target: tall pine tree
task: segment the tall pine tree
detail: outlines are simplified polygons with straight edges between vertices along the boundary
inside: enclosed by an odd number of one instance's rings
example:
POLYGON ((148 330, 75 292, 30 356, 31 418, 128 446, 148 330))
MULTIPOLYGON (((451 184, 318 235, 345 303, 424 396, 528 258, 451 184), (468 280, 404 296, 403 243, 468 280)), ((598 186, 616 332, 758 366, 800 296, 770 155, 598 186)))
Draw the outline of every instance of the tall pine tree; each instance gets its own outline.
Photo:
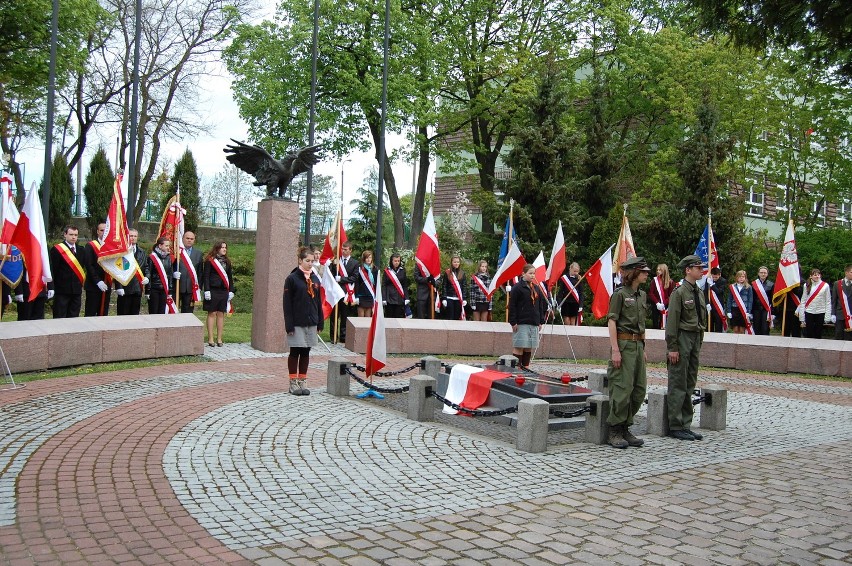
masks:
MULTIPOLYGON (((71 174, 66 160, 62 152, 57 152, 54 158, 51 171, 51 182, 48 221, 48 232, 53 236, 59 236, 64 228, 71 222, 72 217, 71 210, 74 198, 74 189, 71 174)), ((44 204, 44 193, 42 184, 41 199, 44 204)))
POLYGON ((114 175, 104 148, 100 147, 92 159, 86 177, 83 190, 87 209, 87 223, 89 230, 89 237, 94 238, 96 234, 97 225, 105 220, 113 194, 114 175))
POLYGON ((197 231, 200 221, 200 209, 201 205, 199 188, 200 182, 195 161, 191 152, 188 148, 175 165, 169 190, 165 191, 163 196, 164 200, 160 203, 162 211, 167 203, 179 187, 181 206, 186 210, 185 223, 185 229, 189 231, 197 231))

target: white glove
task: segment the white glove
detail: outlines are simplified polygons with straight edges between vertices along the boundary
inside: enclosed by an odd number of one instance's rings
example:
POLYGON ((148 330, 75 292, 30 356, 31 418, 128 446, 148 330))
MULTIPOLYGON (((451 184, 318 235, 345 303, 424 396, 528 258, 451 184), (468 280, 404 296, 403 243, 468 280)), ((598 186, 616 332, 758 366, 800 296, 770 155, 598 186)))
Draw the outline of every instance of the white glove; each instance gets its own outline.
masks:
POLYGON ((706 308, 707 312, 710 313, 712 312, 712 305, 708 304, 707 303, 706 308))
POLYGON ((656 304, 656 306, 657 310, 661 312, 665 310, 665 307, 663 303, 660 302, 656 304))
POLYGON ((352 304, 355 305, 359 305, 360 301, 361 300, 357 297, 355 297, 352 304))
POLYGON ((341 278, 339 275, 336 275, 335 277, 335 281, 338 282, 340 282, 341 278))
POLYGON ((48 290, 47 293, 47 299, 49 300, 53 298, 55 294, 55 291, 53 290, 48 290))
POLYGON ((472 305, 471 309, 474 311, 476 311, 476 305, 474 305, 476 304, 472 305))
POLYGON ((383 299, 382 304, 383 306, 387 306, 387 301, 384 301, 383 299))
POLYGON ((463 300, 462 302, 462 306, 464 307, 467 306, 468 303, 466 303, 468 302, 463 300))
POLYGON ((774 322, 776 318, 776 315, 771 315, 771 321, 774 322))
POLYGON ((732 315, 729 311, 729 313, 727 313, 727 317, 728 319, 732 319, 732 315))
POLYGON ((445 299, 441 301, 441 303, 443 307, 447 307, 447 300, 445 299))
POLYGON ((578 313, 579 313, 583 312, 583 308, 581 307, 578 308, 578 313))
POLYGON ((125 290, 122 288, 118 288, 120 289, 116 289, 116 295, 122 297, 125 295, 125 290))
POLYGON ((144 276, 141 282, 142 285, 146 285, 150 282, 148 278, 144 276))
POLYGON ((233 292, 229 292, 228 295, 228 301, 232 301, 234 297, 234 293, 233 292))
POLYGON ((405 299, 404 301, 404 305, 408 305, 410 304, 410 300, 409 299, 405 299))
POLYGON ((507 293, 511 292, 511 287, 512 289, 511 285, 507 284, 506 287, 506 291, 507 293))
POLYGON ((750 321, 753 320, 753 314, 749 313, 748 312, 747 316, 750 321))
POLYGON ((108 292, 109 288, 104 281, 100 281, 96 283, 98 288, 99 289, 103 292, 108 292))
POLYGON ((207 301, 211 300, 211 292, 209 291, 205 291, 204 294, 204 300, 208 300, 207 301))
POLYGON ((833 324, 837 322, 837 318, 836 315, 831 315, 831 323, 833 323, 833 324))
POLYGON ((19 302, 20 303, 24 302, 24 299, 23 294, 16 294, 14 297, 15 302, 19 302))
POLYGON ((173 278, 176 279, 180 279, 181 276, 181 272, 179 271, 175 271, 173 274, 173 278))

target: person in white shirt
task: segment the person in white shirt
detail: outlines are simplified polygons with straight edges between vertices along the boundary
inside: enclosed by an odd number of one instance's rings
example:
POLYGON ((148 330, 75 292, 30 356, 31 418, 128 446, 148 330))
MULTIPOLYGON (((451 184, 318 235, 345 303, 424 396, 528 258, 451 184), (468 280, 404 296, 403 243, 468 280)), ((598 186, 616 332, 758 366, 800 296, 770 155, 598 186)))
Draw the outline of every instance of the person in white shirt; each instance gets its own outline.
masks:
POLYGON ((822 338, 824 324, 831 324, 831 292, 828 284, 821 280, 821 273, 819 269, 812 269, 809 281, 805 284, 801 303, 799 309, 799 316, 803 329, 803 336, 807 338, 822 338))

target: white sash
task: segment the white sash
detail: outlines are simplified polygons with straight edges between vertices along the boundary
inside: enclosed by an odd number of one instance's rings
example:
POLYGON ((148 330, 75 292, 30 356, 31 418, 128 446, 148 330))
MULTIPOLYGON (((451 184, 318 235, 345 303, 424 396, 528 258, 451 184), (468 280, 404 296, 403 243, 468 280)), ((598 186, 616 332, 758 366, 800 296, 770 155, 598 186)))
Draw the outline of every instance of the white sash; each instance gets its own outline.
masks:
POLYGON ((460 284, 455 273, 452 269, 448 269, 447 272, 451 278, 449 280, 455 291, 461 306, 460 311, 461 311, 460 320, 466 320, 466 316, 465 311, 463 304, 464 298, 461 289, 460 284))
POLYGON ((166 293, 166 303, 164 311, 165 314, 176 314, 177 310, 175 306, 174 301, 169 291, 168 278, 159 256, 156 253, 152 252, 150 256, 166 293))
POLYGON ((748 317, 746 309, 741 297, 734 284, 731 284, 730 287, 731 296, 736 303, 741 313, 745 323, 746 327, 747 334, 754 335, 754 330, 748 317))
MULTIPOLYGON (((214 258, 211 263, 216 270, 221 279, 225 282, 229 295, 231 290, 230 281, 227 275, 225 268, 221 264, 218 259, 214 258)), ((234 313, 233 308, 230 299, 228 299, 226 307, 226 313, 234 313)))
POLYGON ((567 276, 563 274, 561 277, 561 279, 565 285, 567 290, 573 297, 578 304, 580 303, 580 299, 578 291, 567 276))
MULTIPOLYGON (((663 303, 665 307, 665 299, 661 282, 659 276, 655 276, 654 279, 655 286, 661 303, 663 303)), ((662 316, 662 329, 665 329, 667 322, 667 315, 668 309, 664 308, 664 310, 660 311, 662 316)))
POLYGON ((385 268, 385 272, 388 278, 396 290, 403 299, 405 299, 406 295, 398 278, 396 274, 393 270, 389 268, 385 268))
POLYGON ((365 284, 373 299, 375 300, 376 293, 375 289, 375 285, 370 281, 369 273, 367 269, 362 266, 359 270, 360 272, 360 276, 362 280, 365 284))
POLYGON ((183 265, 187 268, 187 272, 190 278, 192 293, 195 301, 201 301, 202 297, 200 287, 198 283, 198 275, 186 249, 181 247, 181 258, 183 265))
POLYGON ((821 281, 819 285, 812 291, 807 300, 805 304, 806 309, 811 303, 821 292, 824 286, 826 286, 826 281, 821 281))
MULTIPOLYGON (((344 299, 344 303, 350 305, 354 304, 354 285, 350 283, 346 283, 342 286, 346 294, 344 299)), ((338 274, 342 273, 342 277, 348 278, 349 276, 347 271, 345 267, 345 260, 340 256, 338 263, 338 274)))
POLYGON ((843 289, 842 280, 838 280, 837 284, 838 288, 837 291, 844 315, 845 332, 852 331, 852 310, 850 306, 848 298, 843 289))
POLYGON ((751 286, 755 290, 761 303, 763 307, 767 312, 767 321, 771 322, 771 309, 768 296, 767 295, 764 287, 759 279, 753 281, 751 286))
POLYGON ((487 287, 477 275, 473 275, 472 278, 473 281, 485 296, 486 300, 490 301, 492 295, 488 291, 487 287))
POLYGON ((727 332, 728 328, 727 320, 726 316, 725 311, 717 294, 711 289, 709 292, 710 298, 710 302, 713 308, 722 321, 722 327, 723 331, 727 332))

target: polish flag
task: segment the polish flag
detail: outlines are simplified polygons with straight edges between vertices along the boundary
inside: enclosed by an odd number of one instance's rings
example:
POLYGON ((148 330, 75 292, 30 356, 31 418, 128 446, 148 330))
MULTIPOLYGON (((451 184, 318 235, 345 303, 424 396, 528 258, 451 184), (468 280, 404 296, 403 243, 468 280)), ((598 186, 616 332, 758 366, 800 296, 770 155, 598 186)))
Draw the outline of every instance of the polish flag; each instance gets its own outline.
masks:
MULTIPOLYGON (((450 401, 464 408, 473 410, 482 406, 486 401, 494 381, 510 377, 506 373, 490 370, 485 370, 478 367, 462 364, 455 364, 451 370, 448 382, 448 386, 445 398, 450 401)), ((444 405, 443 412, 449 414, 459 414, 456 410, 444 405)))
POLYGON ((524 265, 526 265, 526 261, 520 250, 519 245, 512 245, 506 257, 495 274, 488 289, 489 298, 496 289, 513 278, 522 275, 524 265))
POLYGON ((562 227, 560 219, 548 267, 546 273, 547 286, 550 290, 556 285, 560 278, 566 267, 566 249, 562 227))
POLYGON ((543 251, 541 251, 532 265, 535 267, 535 279, 546 298, 548 296, 547 283, 547 279, 545 261, 543 251))
POLYGON ((52 275, 48 255, 46 234, 38 191, 34 183, 28 193, 16 227, 10 239, 10 243, 16 246, 21 252, 27 267, 30 286, 30 301, 35 300, 44 288, 46 283, 52 281, 52 275))
POLYGON ((433 214, 432 208, 430 208, 426 217, 415 255, 415 261, 420 268, 423 275, 427 277, 431 276, 435 277, 441 272, 440 261, 440 253, 438 239, 433 214))
POLYGON ((12 179, 4 174, 0 179, 0 191, 2 191, 2 200, 0 200, 0 219, 2 219, 2 232, 0 232, 0 242, 5 243, 9 243, 12 235, 19 220, 20 215, 14 201, 12 190, 12 179))
POLYGON ((340 212, 338 212, 335 223, 328 231, 319 260, 320 264, 325 265, 339 255, 340 246, 347 241, 347 237, 340 212))
POLYGON ((597 318, 604 318, 608 312, 610 299, 613 293, 613 279, 611 246, 602 255, 587 271, 585 277, 594 295, 592 305, 592 309, 593 315, 597 318))
POLYGON ((387 352, 385 326, 382 304, 382 297, 381 272, 378 273, 376 284, 376 293, 372 318, 368 337, 365 366, 366 370, 366 378, 371 376, 386 366, 387 358, 387 352))
POLYGON ((795 237, 795 233, 792 218, 790 218, 788 224, 780 256, 779 265, 773 290, 772 301, 774 306, 778 306, 784 299, 784 295, 788 292, 801 284, 798 258, 795 237))
POLYGON ((323 316, 326 320, 331 314, 335 306, 340 300, 344 298, 345 294, 341 287, 336 282, 329 266, 325 266, 322 276, 320 277, 315 267, 313 271, 320 278, 321 284, 320 290, 322 301, 323 316))

